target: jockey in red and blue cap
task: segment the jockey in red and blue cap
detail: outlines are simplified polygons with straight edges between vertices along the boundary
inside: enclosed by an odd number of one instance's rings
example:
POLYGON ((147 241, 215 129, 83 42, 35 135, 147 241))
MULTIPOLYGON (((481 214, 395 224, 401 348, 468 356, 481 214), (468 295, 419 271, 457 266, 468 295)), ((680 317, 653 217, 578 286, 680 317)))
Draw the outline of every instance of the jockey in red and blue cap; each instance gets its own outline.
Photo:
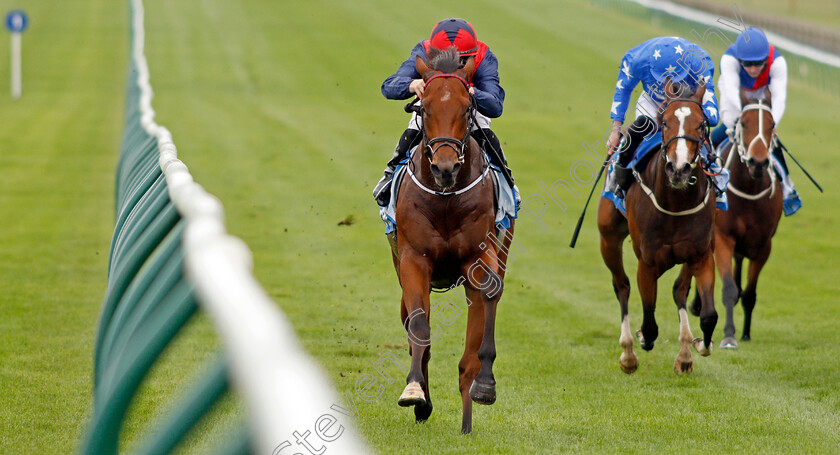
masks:
MULTIPOLYGON (((747 100, 755 101, 771 99, 771 112, 776 128, 782 120, 786 106, 788 71, 786 60, 776 48, 770 44, 764 32, 758 28, 750 27, 737 36, 735 43, 730 46, 721 58, 719 84, 721 95, 721 123, 712 133, 711 137, 714 147, 720 145, 728 135, 732 134, 736 122, 740 116, 742 107, 741 94, 742 89, 747 100)), ((785 215, 790 216, 800 208, 802 203, 791 179, 781 147, 774 140, 771 152, 775 160, 774 167, 780 175, 783 189, 783 204, 785 215)))
MULTIPOLYGON (((471 24, 464 19, 450 18, 439 22, 434 26, 429 39, 421 41, 412 49, 411 54, 399 67, 394 74, 385 79, 381 87, 381 92, 387 99, 404 100, 414 96, 421 97, 426 86, 421 76, 416 69, 416 57, 427 60, 427 54, 431 49, 444 50, 454 46, 463 60, 470 58, 475 59, 475 69, 471 77, 470 93, 474 96, 476 103, 476 123, 473 127, 472 135, 483 148, 493 147, 498 153, 498 160, 495 153, 488 153, 493 165, 508 168, 499 140, 490 128, 490 119, 501 117, 505 93, 501 86, 498 71, 498 60, 485 43, 477 40, 475 31, 471 24)), ((405 131, 402 135, 384 172, 384 176, 378 183, 372 193, 380 206, 387 206, 390 198, 390 190, 391 178, 397 165, 421 139, 420 128, 422 118, 414 113, 405 131)))

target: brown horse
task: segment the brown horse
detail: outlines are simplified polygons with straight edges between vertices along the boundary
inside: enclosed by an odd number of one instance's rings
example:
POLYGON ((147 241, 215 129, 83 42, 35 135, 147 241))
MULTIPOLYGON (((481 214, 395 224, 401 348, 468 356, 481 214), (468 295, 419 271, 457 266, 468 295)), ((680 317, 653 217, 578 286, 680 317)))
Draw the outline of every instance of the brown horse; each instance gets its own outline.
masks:
POLYGON ((472 428, 472 401, 482 404, 493 404, 496 398, 495 383, 492 367, 496 354, 494 334, 497 304, 501 296, 508 252, 513 233, 513 226, 498 240, 495 233, 494 191, 486 160, 476 141, 470 136, 474 105, 467 83, 475 67, 473 58, 462 64, 456 51, 430 52, 427 63, 418 57, 416 65, 426 84, 422 99, 423 138, 408 164, 409 178, 403 178, 396 207, 397 237, 393 259, 402 289, 401 318, 408 335, 411 364, 406 386, 398 401, 400 406, 413 406, 417 422, 426 421, 432 412, 428 370, 431 343, 430 314, 430 289, 435 288, 450 288, 463 284, 469 304, 465 350, 459 364, 459 384, 463 405, 462 433, 470 433, 472 428))
MULTIPOLYGON (((728 210, 717 212, 715 227, 715 259, 723 284, 722 298, 726 308, 726 320, 721 348, 737 348, 733 318, 733 309, 740 296, 745 314, 742 340, 749 341, 752 312, 756 302, 756 291, 758 276, 770 255, 772 238, 776 231, 781 215, 783 206, 781 184, 770 164, 769 154, 776 139, 773 131, 775 126, 769 104, 760 101, 755 104, 749 104, 743 99, 743 107, 739 121, 735 125, 734 142, 725 147, 721 155, 730 174, 730 181, 727 188, 729 205, 728 210), (741 270, 744 257, 750 259, 746 289, 741 292, 741 270), (733 274, 733 257, 736 262, 733 274)), ((691 311, 697 313, 699 303, 696 297, 691 311)))
POLYGON ((602 256, 613 277, 613 286, 621 308, 621 329, 620 344, 623 349, 619 364, 625 373, 634 373, 638 366, 638 358, 634 352, 628 312, 630 284, 623 265, 622 243, 629 233, 638 262, 637 278, 644 314, 641 329, 636 333, 644 350, 651 350, 658 335, 658 328, 654 316, 658 277, 678 263, 683 265, 673 289, 673 296, 678 308, 680 323, 680 350, 674 364, 675 371, 681 374, 693 371, 693 363, 689 346, 693 344, 698 353, 705 356, 711 354, 712 336, 717 320, 713 299, 714 278, 713 231, 715 203, 710 181, 698 164, 700 147, 703 142, 707 126, 701 105, 706 86, 701 86, 691 98, 677 98, 669 100, 660 107, 658 122, 662 129, 663 144, 642 173, 634 172, 637 181, 628 189, 625 200, 627 219, 604 196, 599 200, 598 217, 602 256), (702 339, 693 337, 689 325, 686 303, 692 275, 696 278, 702 302, 701 319, 702 339))

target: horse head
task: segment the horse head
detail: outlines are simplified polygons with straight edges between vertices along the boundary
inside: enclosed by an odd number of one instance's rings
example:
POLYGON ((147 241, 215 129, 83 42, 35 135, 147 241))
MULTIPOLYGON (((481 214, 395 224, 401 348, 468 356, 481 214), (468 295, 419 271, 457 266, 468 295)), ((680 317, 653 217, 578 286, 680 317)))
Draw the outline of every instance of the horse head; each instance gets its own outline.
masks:
POLYGON ((740 159, 747 166, 751 178, 758 179, 766 174, 769 164, 769 156, 774 139, 774 131, 775 125, 772 114, 769 93, 766 100, 751 103, 742 95, 742 109, 740 117, 735 127, 735 142, 740 159))
POLYGON ((678 97, 667 100, 660 109, 659 122, 662 127, 663 155, 665 162, 665 172, 671 185, 676 188, 683 188, 697 180, 692 176, 700 157, 700 148, 706 135, 707 123, 702 107, 703 97, 706 91, 705 86, 701 84, 694 94, 689 97, 678 97))
POLYGON ((421 74, 426 85, 422 97, 423 137, 423 153, 430 163, 430 169, 436 184, 445 190, 452 188, 455 184, 458 173, 464 161, 466 152, 470 145, 471 112, 473 103, 469 90, 469 80, 475 68, 474 58, 461 59, 456 49, 453 47, 443 51, 431 50, 427 62, 417 56, 416 63, 417 72, 421 74))

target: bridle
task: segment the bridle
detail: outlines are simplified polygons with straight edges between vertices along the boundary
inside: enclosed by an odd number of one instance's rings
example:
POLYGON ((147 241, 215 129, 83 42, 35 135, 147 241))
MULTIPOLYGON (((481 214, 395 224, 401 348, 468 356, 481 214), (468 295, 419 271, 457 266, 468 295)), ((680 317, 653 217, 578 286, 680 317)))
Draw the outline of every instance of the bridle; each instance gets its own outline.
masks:
MULTIPOLYGON (((426 125, 425 118, 421 129, 423 142, 425 145, 424 152, 424 156, 431 162, 439 149, 444 146, 452 147, 457 153, 458 162, 463 164, 465 155, 466 148, 469 144, 470 134, 474 120, 474 114, 476 102, 474 96, 469 93, 470 83, 465 79, 457 74, 447 73, 440 73, 429 78, 426 82, 427 85, 437 78, 455 78, 461 82, 468 93, 470 100, 470 104, 467 111, 467 125, 464 136, 460 139, 452 137, 440 136, 429 138, 426 129, 426 125)), ((424 112, 422 102, 417 111, 419 116, 423 116, 424 112)))
MULTIPOLYGON (((680 139, 684 139, 698 144, 698 149, 693 160, 689 163, 692 169, 695 168, 700 158, 700 146, 704 143, 708 142, 710 126, 705 116, 701 125, 702 137, 697 137, 685 134, 672 137, 662 144, 661 148, 663 152, 662 157, 665 162, 669 161, 667 155, 667 149, 670 144, 676 140, 680 139)), ((664 126, 664 113, 673 102, 690 102, 696 104, 700 107, 702 114, 703 108, 700 102, 691 98, 675 98, 671 99, 667 99, 660 104, 657 120, 659 124, 664 126)))
MULTIPOLYGON (((758 127, 759 133, 752 140, 749 144, 745 146, 744 133, 744 129, 740 118, 736 121, 734 136, 739 156, 742 162, 746 164, 750 157, 749 153, 755 143, 760 140, 767 148, 769 152, 779 139, 775 133, 771 134, 769 141, 764 137, 764 115, 759 113, 759 123, 758 127)), ((770 107, 764 104, 759 103, 755 103, 744 106, 741 112, 742 114, 749 111, 756 110, 770 112, 772 117, 772 111, 770 107)))
MULTIPOLYGON (((445 146, 452 147, 456 152, 459 163, 464 163, 466 149, 469 144, 471 130, 475 121, 476 103, 475 97, 469 91, 470 83, 465 79, 457 74, 441 73, 431 77, 426 81, 426 85, 436 78, 454 78, 462 82, 469 95, 470 103, 467 112, 468 120, 464 137, 460 139, 444 136, 429 138, 427 133, 425 120, 420 128, 422 135, 422 140, 425 145, 423 154, 431 163, 439 148, 445 146)), ((439 191, 428 188, 419 181, 412 169, 411 164, 407 168, 407 172, 414 183, 422 190, 430 194, 438 196, 455 196, 465 193, 484 180, 491 168, 487 164, 479 176, 468 185, 458 191, 439 191)), ((423 117, 424 111, 422 100, 419 98, 406 105, 405 111, 410 112, 415 112, 419 117, 423 117), (419 106, 415 105, 416 101, 421 101, 419 106)))
MULTIPOLYGON (((737 147, 739 157, 742 163, 746 165, 750 157, 749 152, 758 139, 767 146, 769 152, 776 144, 778 140, 778 136, 774 133, 772 134, 769 143, 764 137, 764 115, 759 112, 759 134, 755 136, 748 146, 744 146, 744 129, 740 118, 736 121, 733 142, 733 147, 737 147)), ((775 173, 769 166, 767 170, 770 177, 770 183, 768 187, 756 194, 749 194, 735 188, 731 182, 728 183, 727 189, 737 196, 743 199, 754 201, 769 195, 770 199, 774 196, 776 189, 776 178, 775 173)), ((753 110, 758 110, 772 113, 771 108, 765 104, 757 103, 744 106, 741 113, 747 112, 753 110)), ((730 153, 724 167, 729 170, 734 153, 730 153)))

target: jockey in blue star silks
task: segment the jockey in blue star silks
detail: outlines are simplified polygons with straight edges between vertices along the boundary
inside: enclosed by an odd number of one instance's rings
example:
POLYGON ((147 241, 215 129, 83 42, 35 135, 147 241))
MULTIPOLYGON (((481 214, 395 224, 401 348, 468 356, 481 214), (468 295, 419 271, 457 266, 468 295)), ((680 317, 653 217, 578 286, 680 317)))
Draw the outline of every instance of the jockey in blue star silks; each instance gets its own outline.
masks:
MULTIPOLYGON (((476 120, 471 133, 484 150, 492 146, 498 153, 488 153, 492 164, 498 167, 504 167, 511 176, 498 138, 490 128, 490 119, 501 117, 506 92, 501 88, 498 70, 498 60, 485 43, 477 40, 475 31, 471 24, 464 19, 450 18, 438 22, 433 28, 430 38, 419 42, 412 50, 409 58, 402 63, 394 74, 385 79, 381 87, 381 92, 387 99, 404 100, 413 96, 422 97, 425 85, 421 75, 416 71, 416 57, 427 60, 427 53, 432 49, 445 50, 453 46, 457 48, 463 63, 472 57, 475 61, 475 69, 470 81, 471 85, 469 90, 476 100, 476 120)), ((384 176, 377 184, 373 192, 374 197, 380 206, 387 206, 390 198, 390 185, 395 168, 411 149, 421 141, 420 129, 423 119, 414 112, 408 126, 402 135, 384 172, 384 176)), ((514 188, 513 182, 508 183, 514 188)))
MULTIPOLYGON (((613 128, 607 143, 607 147, 612 159, 619 188, 624 192, 633 183, 633 177, 628 168, 638 152, 642 155, 661 144, 661 133, 657 120, 659 107, 666 99, 690 96, 701 85, 705 85, 706 91, 701 103, 708 122, 712 127, 718 123, 718 106, 713 83, 714 63, 707 53, 697 45, 685 39, 677 37, 658 37, 646 41, 627 51, 622 59, 610 112, 613 128), (635 105, 635 119, 623 136, 621 130, 630 102, 632 91, 641 82, 643 90, 635 105), (618 157, 612 156, 618 151, 618 157), (671 85, 666 87, 669 80, 671 85)), ((718 207, 726 207, 725 193, 718 180, 718 207)), ((611 195, 605 190, 605 196, 612 199, 611 195)), ((721 178, 728 180, 728 172, 721 178)), ((708 150, 702 150, 703 155, 707 155, 708 150)), ((713 168, 720 167, 711 162, 713 168)))
MULTIPOLYGON (((731 136, 736 122, 739 118, 742 108, 740 95, 743 88, 746 100, 755 101, 771 99, 771 113, 776 126, 778 126, 785 112, 786 102, 788 73, 786 60, 777 49, 770 45, 765 34, 760 29, 751 27, 738 35, 734 44, 730 46, 721 58, 719 83, 721 94, 721 123, 711 134, 713 146, 717 148, 727 136, 731 136)), ((774 141, 772 151, 774 168, 780 173, 783 189, 783 205, 786 216, 790 216, 800 208, 802 203, 790 177, 781 147, 774 141)))

